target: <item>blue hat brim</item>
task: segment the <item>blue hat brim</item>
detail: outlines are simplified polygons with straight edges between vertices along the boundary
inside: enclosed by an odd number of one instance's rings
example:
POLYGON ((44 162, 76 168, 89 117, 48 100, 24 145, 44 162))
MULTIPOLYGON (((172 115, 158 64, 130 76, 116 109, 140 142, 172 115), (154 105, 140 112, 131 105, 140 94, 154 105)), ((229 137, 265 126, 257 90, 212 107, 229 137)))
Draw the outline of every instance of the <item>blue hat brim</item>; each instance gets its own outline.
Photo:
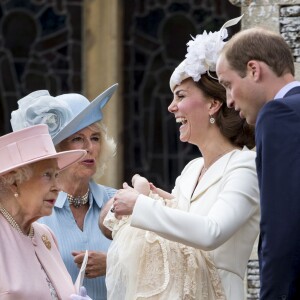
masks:
POLYGON ((102 93, 95 98, 92 102, 78 114, 59 132, 53 137, 53 142, 55 146, 62 141, 75 133, 96 122, 101 120, 103 118, 102 109, 110 99, 117 88, 119 84, 114 84, 102 93))

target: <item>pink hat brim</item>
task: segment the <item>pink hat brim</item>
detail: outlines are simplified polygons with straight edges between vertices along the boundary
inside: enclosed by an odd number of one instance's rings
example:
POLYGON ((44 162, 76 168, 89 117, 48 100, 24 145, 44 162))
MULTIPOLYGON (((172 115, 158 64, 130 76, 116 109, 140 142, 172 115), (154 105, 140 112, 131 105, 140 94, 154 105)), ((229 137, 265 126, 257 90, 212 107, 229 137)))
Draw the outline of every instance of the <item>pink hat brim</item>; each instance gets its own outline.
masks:
POLYGON ((28 161, 19 164, 1 171, 0 175, 3 175, 24 166, 29 165, 33 163, 48 159, 57 159, 57 162, 59 170, 61 171, 67 168, 73 164, 80 161, 84 158, 86 154, 86 150, 72 150, 68 151, 65 151, 59 152, 56 154, 41 157, 28 161))

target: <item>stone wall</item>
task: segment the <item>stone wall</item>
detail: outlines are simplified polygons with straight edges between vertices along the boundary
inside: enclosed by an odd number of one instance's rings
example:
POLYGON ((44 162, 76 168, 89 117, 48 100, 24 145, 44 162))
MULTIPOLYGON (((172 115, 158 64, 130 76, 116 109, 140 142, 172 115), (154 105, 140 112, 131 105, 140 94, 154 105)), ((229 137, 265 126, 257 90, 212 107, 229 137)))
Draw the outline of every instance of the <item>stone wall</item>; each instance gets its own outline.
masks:
POLYGON ((295 59, 295 62, 300 63, 300 5, 287 5, 289 6, 284 6, 280 7, 279 15, 280 29, 281 34, 284 38, 292 50, 293 55, 295 59))
POLYGON ((277 32, 280 32, 290 46, 295 59, 296 78, 300 81, 300 8, 300 0, 283 0, 279 1, 273 0, 228 0, 234 5, 241 6, 241 11, 244 15, 242 22, 242 29, 249 28, 256 26, 260 26, 277 32))
POLYGON ((245 15, 244 21, 242 27, 247 28, 257 26, 262 26, 280 33, 287 41, 290 46, 295 58, 296 79, 300 80, 300 62, 299 58, 300 36, 299 38, 300 30, 300 22, 299 18, 300 12, 300 0, 286 0, 282 1, 268 0, 256 0, 258 1, 253 1, 248 5, 242 7, 242 11, 245 15))
POLYGON ((246 280, 246 291, 247 299, 250 300, 255 300, 259 299, 259 290, 260 286, 259 275, 259 264, 257 259, 250 259, 248 263, 247 269, 246 280))
POLYGON ((257 252, 258 244, 258 237, 254 245, 250 258, 248 262, 245 279, 245 291, 246 299, 249 300, 258 300, 259 298, 259 290, 260 286, 259 275, 259 268, 257 252))

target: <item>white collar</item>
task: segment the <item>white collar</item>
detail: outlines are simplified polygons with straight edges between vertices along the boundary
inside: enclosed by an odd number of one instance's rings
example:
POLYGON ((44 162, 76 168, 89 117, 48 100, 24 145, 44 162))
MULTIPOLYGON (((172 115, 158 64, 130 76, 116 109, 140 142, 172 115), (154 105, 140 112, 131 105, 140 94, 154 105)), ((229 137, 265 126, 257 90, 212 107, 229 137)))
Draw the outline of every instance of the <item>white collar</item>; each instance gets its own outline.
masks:
POLYGON ((283 98, 286 94, 288 92, 293 88, 299 86, 300 86, 300 82, 298 81, 293 81, 287 84, 282 88, 278 91, 274 98, 275 99, 283 98))

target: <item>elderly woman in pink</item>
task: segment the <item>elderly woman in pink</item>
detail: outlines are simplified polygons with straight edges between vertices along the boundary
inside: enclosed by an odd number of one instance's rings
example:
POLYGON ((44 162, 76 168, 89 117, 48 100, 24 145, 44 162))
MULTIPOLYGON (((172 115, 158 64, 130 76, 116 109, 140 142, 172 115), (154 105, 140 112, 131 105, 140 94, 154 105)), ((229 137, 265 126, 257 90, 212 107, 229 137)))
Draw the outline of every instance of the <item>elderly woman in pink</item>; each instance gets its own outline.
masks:
POLYGON ((44 216, 50 215, 59 192, 58 179, 59 172, 85 157, 86 151, 82 150, 65 151, 57 153, 53 144, 46 125, 36 125, 0 137, 0 267, 0 300, 37 299, 49 300, 58 299, 91 299, 87 296, 83 297, 75 294, 75 287, 58 251, 56 240, 51 230, 45 225, 39 224, 35 221, 44 216))

